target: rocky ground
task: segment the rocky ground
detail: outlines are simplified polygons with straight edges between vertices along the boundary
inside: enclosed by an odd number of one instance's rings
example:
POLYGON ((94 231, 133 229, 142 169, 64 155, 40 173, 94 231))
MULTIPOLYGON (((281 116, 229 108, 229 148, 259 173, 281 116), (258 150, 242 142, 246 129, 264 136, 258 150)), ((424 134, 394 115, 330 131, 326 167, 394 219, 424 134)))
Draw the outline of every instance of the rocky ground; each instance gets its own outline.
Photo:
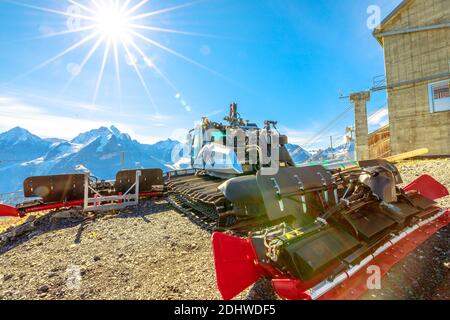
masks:
MULTIPOLYGON (((145 202, 138 208, 108 215, 83 217, 73 216, 69 219, 45 218, 38 228, 25 236, 6 244, 0 245, 0 299, 221 299, 215 283, 214 268, 209 234, 199 228, 171 209, 164 200, 145 202)), ((413 161, 405 162, 399 165, 405 181, 410 181, 424 172, 434 176, 441 182, 450 188, 450 159, 442 160, 413 161)), ((439 238, 429 241, 419 250, 439 250, 439 259, 428 263, 440 270, 437 282, 449 283, 449 234, 448 229, 440 233, 439 238)), ((274 298, 273 294, 266 283, 261 282, 238 297, 240 299, 274 298)), ((431 297, 449 299, 449 288, 438 284, 436 289, 441 291, 431 297)), ((429 298, 429 296, 410 295, 409 298, 429 298)), ((392 275, 402 274, 403 270, 399 267, 392 275)), ((450 200, 446 199, 441 203, 450 207, 450 200)), ((365 298, 378 298, 371 293, 365 298)), ((421 286, 420 279, 417 279, 417 286, 421 286)))
MULTIPOLYGON (((105 216, 65 219, 49 219, 37 230, 13 243, 0 247, 0 299, 221 299, 215 284, 214 267, 209 233, 205 232, 171 209, 166 202, 161 200, 144 202, 140 207, 105 216)), ((261 284, 239 297, 257 299, 261 284)))

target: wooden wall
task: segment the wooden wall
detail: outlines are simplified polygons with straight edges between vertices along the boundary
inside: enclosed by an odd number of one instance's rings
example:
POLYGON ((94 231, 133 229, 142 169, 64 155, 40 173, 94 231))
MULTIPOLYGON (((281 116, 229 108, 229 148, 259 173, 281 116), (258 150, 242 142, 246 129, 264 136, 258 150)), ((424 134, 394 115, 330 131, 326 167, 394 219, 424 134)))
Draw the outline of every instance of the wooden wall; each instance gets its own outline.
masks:
POLYGON ((390 130, 388 125, 370 134, 369 135, 369 158, 372 159, 383 158, 391 156, 390 139, 390 130))

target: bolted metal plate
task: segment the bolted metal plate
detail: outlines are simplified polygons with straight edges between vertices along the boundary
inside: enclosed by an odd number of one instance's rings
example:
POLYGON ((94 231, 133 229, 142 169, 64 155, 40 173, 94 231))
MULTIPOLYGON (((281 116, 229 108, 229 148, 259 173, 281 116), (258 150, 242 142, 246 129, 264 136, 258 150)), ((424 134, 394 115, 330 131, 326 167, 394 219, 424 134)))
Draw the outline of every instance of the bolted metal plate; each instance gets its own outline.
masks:
POLYGON ((425 197, 419 194, 407 194, 409 201, 404 200, 406 199, 401 198, 398 202, 386 205, 380 207, 383 213, 389 217, 402 225, 404 224, 408 224, 412 217, 424 212, 436 205, 436 202, 425 197))
POLYGON ((116 176, 116 180, 114 185, 116 192, 126 193, 135 183, 136 177, 136 171, 141 171, 141 174, 139 182, 139 186, 140 192, 151 192, 162 191, 164 183, 163 178, 163 173, 161 169, 135 169, 131 170, 123 170, 118 172, 116 176))
POLYGON ((27 178, 24 182, 24 196, 28 198, 33 197, 41 197, 44 203, 63 202, 84 199, 84 174, 65 174, 63 175, 37 176, 27 178))
POLYGON ((367 206, 357 212, 347 216, 347 218, 358 232, 359 237, 363 240, 367 242, 378 239, 378 237, 383 235, 390 231, 395 224, 394 220, 378 211, 379 209, 375 206, 367 206))
POLYGON ((286 263, 291 273, 303 280, 309 280, 325 270, 332 265, 337 263, 339 259, 345 256, 350 252, 358 248, 360 245, 359 241, 343 230, 331 227, 298 241, 288 246, 282 254, 282 258, 286 263))
POLYGON ((321 207, 319 195, 325 200, 324 192, 320 191, 317 193, 307 193, 315 190, 328 188, 327 195, 330 205, 336 205, 333 193, 333 177, 324 167, 320 166, 299 167, 294 167, 280 168, 276 175, 263 175, 259 171, 257 175, 257 182, 261 192, 269 219, 272 221, 284 218, 290 215, 298 219, 300 225, 308 224, 314 221, 314 217, 321 213, 321 207))
POLYGON ((409 200, 417 207, 421 208, 423 210, 429 209, 429 208, 434 206, 438 203, 437 202, 428 198, 417 193, 408 195, 409 200))

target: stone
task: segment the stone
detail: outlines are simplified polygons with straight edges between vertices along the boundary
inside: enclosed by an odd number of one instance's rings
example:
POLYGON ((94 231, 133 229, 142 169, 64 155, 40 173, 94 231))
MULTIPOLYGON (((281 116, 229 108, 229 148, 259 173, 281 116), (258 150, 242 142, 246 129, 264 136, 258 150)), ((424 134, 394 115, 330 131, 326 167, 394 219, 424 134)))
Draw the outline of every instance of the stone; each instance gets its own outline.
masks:
POLYGON ((10 232, 11 238, 16 238, 21 236, 28 232, 29 232, 35 229, 34 222, 35 221, 31 222, 25 223, 15 228, 10 232))
POLYGON ((7 274, 3 276, 3 281, 7 281, 13 278, 13 275, 9 274, 7 274))
POLYGON ((34 222, 36 220, 36 216, 32 215, 28 216, 25 222, 28 223, 34 222))
POLYGON ((38 293, 40 294, 47 293, 49 291, 49 287, 46 285, 44 285, 40 287, 37 290, 38 293))
POLYGON ((80 218, 81 216, 78 210, 74 209, 70 210, 67 210, 54 213, 51 217, 51 222, 54 222, 60 220, 76 218, 80 218))

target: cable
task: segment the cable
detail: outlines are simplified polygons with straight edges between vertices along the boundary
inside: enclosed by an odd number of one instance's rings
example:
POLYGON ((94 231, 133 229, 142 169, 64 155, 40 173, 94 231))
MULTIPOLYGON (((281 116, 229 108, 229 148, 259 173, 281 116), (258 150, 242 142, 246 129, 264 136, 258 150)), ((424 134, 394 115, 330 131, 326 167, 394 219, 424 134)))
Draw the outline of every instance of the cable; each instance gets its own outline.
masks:
MULTIPOLYGON (((351 105, 347 108, 340 114, 330 121, 327 125, 311 138, 307 144, 303 145, 303 147, 300 147, 292 152, 295 153, 299 151, 303 148, 307 147, 318 141, 327 131, 335 126, 349 111, 353 109, 353 105, 351 105)), ((384 103, 384 105, 380 107, 368 117, 368 121, 374 117, 382 110, 388 105, 384 103)), ((342 138, 346 135, 344 134, 345 135, 333 136, 334 140, 340 140, 338 139, 334 139, 334 138, 339 137, 337 138, 342 138)))
POLYGON ((374 117, 381 111, 387 107, 387 104, 384 104, 384 105, 380 107, 375 111, 368 117, 368 120, 370 120, 374 117))
POLYGON ((315 135, 314 135, 312 139, 310 139, 310 142, 302 146, 293 151, 293 155, 294 154, 298 152, 304 148, 309 146, 311 145, 321 138, 324 134, 328 130, 334 127, 349 111, 353 109, 353 105, 351 105, 345 109, 342 113, 337 116, 315 135))
POLYGON ((322 137, 327 131, 328 130, 334 127, 349 111, 353 109, 353 106, 349 106, 349 107, 336 117, 321 130, 314 136, 306 146, 308 146, 314 143, 322 137))

